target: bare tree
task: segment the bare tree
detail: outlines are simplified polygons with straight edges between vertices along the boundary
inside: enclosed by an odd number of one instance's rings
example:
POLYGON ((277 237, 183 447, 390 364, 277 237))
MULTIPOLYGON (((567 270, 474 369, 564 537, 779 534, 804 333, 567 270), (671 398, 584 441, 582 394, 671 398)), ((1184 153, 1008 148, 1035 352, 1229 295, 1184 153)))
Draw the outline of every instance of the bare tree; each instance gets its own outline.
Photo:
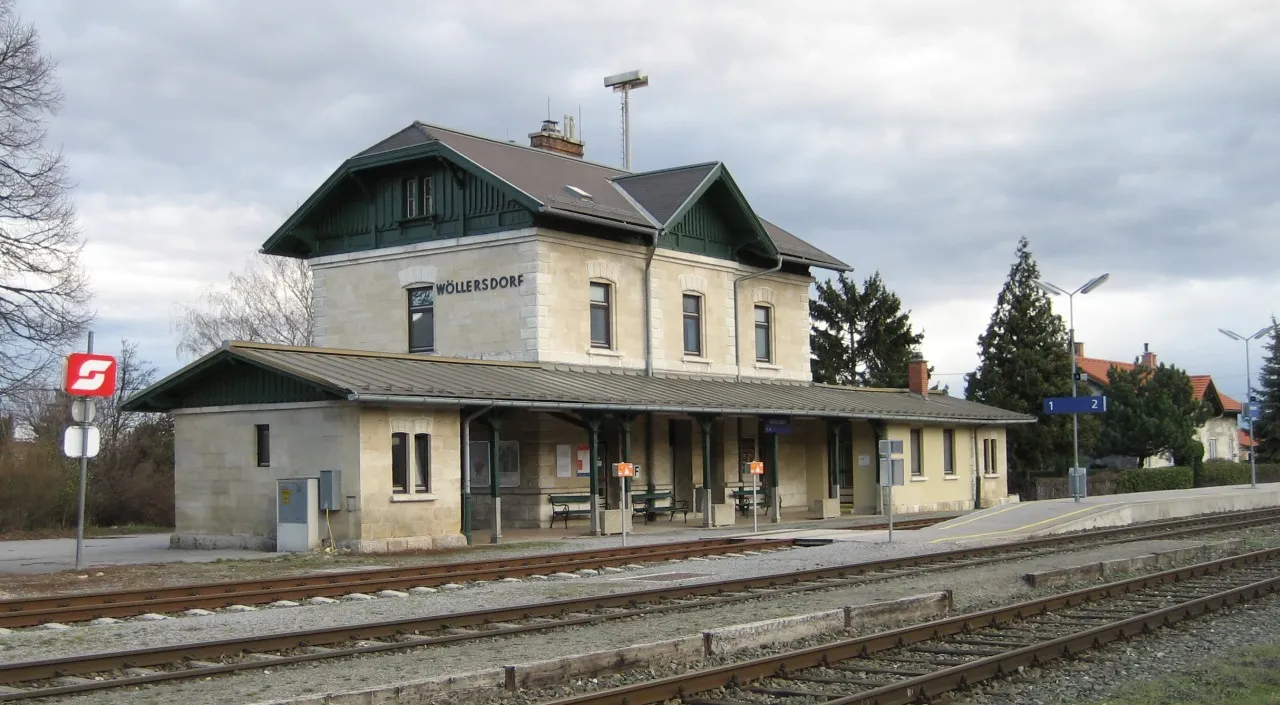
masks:
POLYGON ((62 96, 56 80, 54 61, 42 53, 35 27, 21 23, 12 0, 0 0, 0 395, 30 383, 57 360, 67 345, 82 333, 92 316, 87 308, 90 294, 79 257, 82 246, 63 155, 45 147, 46 121, 59 107, 62 96))
POLYGON ((248 262, 244 273, 230 273, 228 288, 206 291, 194 306, 183 305, 176 325, 181 338, 177 349, 180 356, 197 357, 213 350, 226 340, 239 340, 296 345, 311 345, 313 340, 312 277, 310 267, 304 260, 259 254, 248 262))

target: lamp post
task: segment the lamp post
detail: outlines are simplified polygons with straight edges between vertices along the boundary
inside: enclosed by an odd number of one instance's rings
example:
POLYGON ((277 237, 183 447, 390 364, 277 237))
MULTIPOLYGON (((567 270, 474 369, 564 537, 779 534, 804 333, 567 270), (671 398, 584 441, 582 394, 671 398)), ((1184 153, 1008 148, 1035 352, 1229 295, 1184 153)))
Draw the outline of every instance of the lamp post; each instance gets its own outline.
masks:
MULTIPOLYGON (((1077 397, 1077 370, 1074 334, 1074 296, 1078 294, 1085 295, 1096 289, 1109 279, 1109 273, 1105 273, 1090 280, 1074 291, 1069 292, 1046 281, 1035 281, 1035 285, 1050 295, 1062 295, 1067 296, 1069 303, 1069 355, 1071 359, 1071 373, 1072 397, 1077 397)), ((1072 416, 1073 424, 1073 444, 1074 454, 1073 471, 1080 466, 1079 459, 1078 414, 1073 412, 1072 416)), ((1073 489, 1072 495, 1075 501, 1080 503, 1081 499, 1080 493, 1073 489)), ((1087 482, 1087 470, 1084 476, 1087 482)))
POLYGON ((1217 329, 1228 337, 1245 343, 1246 361, 1246 403, 1248 407, 1246 417, 1248 423, 1250 444, 1251 488, 1257 488, 1256 471, 1256 451, 1253 430, 1254 423, 1252 418, 1253 408, 1251 382, 1249 343, 1253 340, 1260 339, 1272 331, 1273 326, 1266 326, 1253 335, 1245 337, 1223 328, 1217 329))

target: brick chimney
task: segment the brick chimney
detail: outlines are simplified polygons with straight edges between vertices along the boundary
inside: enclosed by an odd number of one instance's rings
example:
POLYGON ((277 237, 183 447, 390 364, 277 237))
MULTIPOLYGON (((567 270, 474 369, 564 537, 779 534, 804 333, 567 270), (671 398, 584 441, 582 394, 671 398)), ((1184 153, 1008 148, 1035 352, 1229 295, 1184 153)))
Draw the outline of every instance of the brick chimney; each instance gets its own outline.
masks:
POLYGON ((1084 342, 1074 342, 1074 353, 1075 357, 1080 358, 1085 357, 1084 350, 1084 342))
POLYGON ((1148 343, 1144 343, 1144 349, 1141 360, 1141 365, 1150 368, 1155 368, 1157 365, 1157 357, 1155 353, 1150 352, 1148 343))
POLYGON ((565 131, 561 131, 557 122, 549 119, 543 121, 540 131, 529 134, 530 146, 547 151, 582 159, 584 155, 584 144, 578 137, 575 123, 572 116, 565 116, 565 131))
POLYGON ((927 397, 929 384, 928 363, 919 354, 915 354, 908 362, 908 388, 911 393, 918 394, 927 397))

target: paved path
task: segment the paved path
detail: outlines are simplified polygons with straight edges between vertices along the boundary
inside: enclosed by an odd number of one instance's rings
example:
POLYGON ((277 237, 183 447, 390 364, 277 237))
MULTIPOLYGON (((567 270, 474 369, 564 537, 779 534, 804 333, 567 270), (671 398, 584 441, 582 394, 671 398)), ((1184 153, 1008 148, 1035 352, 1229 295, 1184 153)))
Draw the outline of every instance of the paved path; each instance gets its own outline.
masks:
MULTIPOLYGON (((168 533, 85 538, 83 556, 87 571, 95 566, 173 562, 210 562, 221 559, 263 558, 276 557, 276 553, 238 550, 170 550, 168 533)), ((0 573, 45 573, 75 569, 75 538, 14 541, 0 542, 0 573)))

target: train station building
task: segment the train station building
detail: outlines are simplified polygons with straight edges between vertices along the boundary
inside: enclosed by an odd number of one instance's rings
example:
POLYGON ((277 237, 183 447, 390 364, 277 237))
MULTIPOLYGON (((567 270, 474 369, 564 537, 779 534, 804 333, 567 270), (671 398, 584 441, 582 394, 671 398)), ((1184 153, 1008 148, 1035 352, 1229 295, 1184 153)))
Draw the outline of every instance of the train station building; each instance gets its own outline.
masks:
POLYGON ((314 345, 306 348, 231 341, 132 397, 126 408, 175 414, 177 546, 274 548, 279 479, 325 476, 330 485, 321 531, 335 546, 367 551, 444 547, 499 539, 503 528, 550 528, 552 524, 614 534, 623 521, 653 521, 709 527, 783 517, 882 513, 888 508, 876 480, 876 442, 902 439, 908 478, 892 493, 895 513, 955 510, 1006 503, 1005 429, 1034 418, 930 392, 926 361, 911 362, 909 389, 858 389, 811 382, 808 303, 815 270, 844 271, 850 266, 757 215, 724 164, 715 161, 635 174, 588 161, 572 126, 547 121, 524 146, 416 122, 347 160, 265 241, 263 252, 308 260, 314 274, 314 345), (622 460, 639 466, 623 512, 621 484, 608 470, 622 460), (760 507, 750 507, 748 462, 763 461, 760 507))

